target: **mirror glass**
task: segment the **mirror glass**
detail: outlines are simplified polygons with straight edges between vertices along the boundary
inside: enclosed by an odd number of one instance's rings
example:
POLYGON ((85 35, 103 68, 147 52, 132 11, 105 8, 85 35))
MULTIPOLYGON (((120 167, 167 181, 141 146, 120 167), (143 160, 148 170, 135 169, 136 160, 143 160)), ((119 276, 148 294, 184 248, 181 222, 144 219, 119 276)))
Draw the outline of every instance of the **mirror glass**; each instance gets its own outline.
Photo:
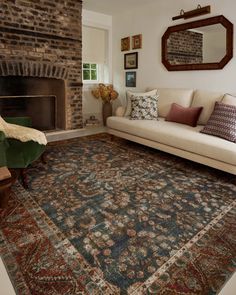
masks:
POLYGON ((208 26, 200 27, 196 29, 192 29, 175 32, 171 33, 167 41, 167 59, 171 65, 184 64, 193 64, 212 63, 216 63, 221 61, 224 57, 226 53, 226 28, 220 24, 216 24, 208 26))
POLYGON ((162 61, 167 70, 171 71, 194 70, 207 70, 211 69, 214 70, 221 69, 233 58, 233 24, 222 15, 213 17, 169 27, 164 34, 162 38, 162 61))

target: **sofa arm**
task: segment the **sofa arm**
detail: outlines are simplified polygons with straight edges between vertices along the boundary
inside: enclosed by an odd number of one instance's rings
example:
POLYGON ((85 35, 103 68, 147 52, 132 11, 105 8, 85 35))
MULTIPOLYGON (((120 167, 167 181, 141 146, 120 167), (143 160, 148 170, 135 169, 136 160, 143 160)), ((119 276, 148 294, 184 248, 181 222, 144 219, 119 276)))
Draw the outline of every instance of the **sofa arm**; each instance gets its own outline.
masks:
POLYGON ((115 114, 115 116, 122 117, 124 116, 125 112, 125 107, 120 106, 116 109, 115 114))

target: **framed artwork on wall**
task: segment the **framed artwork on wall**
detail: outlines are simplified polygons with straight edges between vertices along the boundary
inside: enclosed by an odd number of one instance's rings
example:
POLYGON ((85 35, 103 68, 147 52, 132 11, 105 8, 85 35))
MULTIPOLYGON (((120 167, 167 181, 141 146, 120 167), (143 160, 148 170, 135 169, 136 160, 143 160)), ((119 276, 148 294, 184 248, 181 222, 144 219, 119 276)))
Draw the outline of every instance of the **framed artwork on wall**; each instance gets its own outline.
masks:
POLYGON ((142 34, 140 34, 132 36, 132 49, 141 49, 142 47, 142 34))
POLYGON ((124 37, 126 38, 122 38, 121 41, 121 51, 129 51, 130 49, 130 37, 124 37))
POLYGON ((137 69, 138 67, 138 53, 136 52, 132 52, 134 53, 128 53, 124 55, 124 69, 137 69))
POLYGON ((136 72, 134 71, 130 72, 126 72, 126 87, 136 87, 136 72))

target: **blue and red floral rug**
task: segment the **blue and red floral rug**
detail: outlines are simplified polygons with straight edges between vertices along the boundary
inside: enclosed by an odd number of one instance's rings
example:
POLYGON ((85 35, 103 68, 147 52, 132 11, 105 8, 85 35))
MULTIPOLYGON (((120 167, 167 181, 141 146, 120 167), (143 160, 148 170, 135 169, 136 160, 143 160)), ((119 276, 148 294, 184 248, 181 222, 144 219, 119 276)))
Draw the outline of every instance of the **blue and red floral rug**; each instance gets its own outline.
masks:
POLYGON ((0 253, 7 268, 17 294, 132 294, 166 294, 216 294, 236 270, 236 188, 230 175, 133 143, 117 139, 112 143, 107 135, 100 135, 75 139, 48 146, 48 164, 35 163, 29 170, 31 190, 26 191, 18 183, 14 188, 7 210, 1 211, 0 232, 0 253))

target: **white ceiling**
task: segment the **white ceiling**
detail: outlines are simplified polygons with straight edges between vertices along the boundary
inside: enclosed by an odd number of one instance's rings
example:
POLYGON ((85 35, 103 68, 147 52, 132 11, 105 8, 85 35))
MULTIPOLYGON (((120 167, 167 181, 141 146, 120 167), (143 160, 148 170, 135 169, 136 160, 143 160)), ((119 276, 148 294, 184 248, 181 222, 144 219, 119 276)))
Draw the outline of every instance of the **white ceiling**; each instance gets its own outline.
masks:
POLYGON ((138 6, 142 6, 156 2, 160 0, 83 0, 83 8, 89 10, 106 14, 111 15, 118 14, 128 10, 133 10, 131 9, 138 6))

